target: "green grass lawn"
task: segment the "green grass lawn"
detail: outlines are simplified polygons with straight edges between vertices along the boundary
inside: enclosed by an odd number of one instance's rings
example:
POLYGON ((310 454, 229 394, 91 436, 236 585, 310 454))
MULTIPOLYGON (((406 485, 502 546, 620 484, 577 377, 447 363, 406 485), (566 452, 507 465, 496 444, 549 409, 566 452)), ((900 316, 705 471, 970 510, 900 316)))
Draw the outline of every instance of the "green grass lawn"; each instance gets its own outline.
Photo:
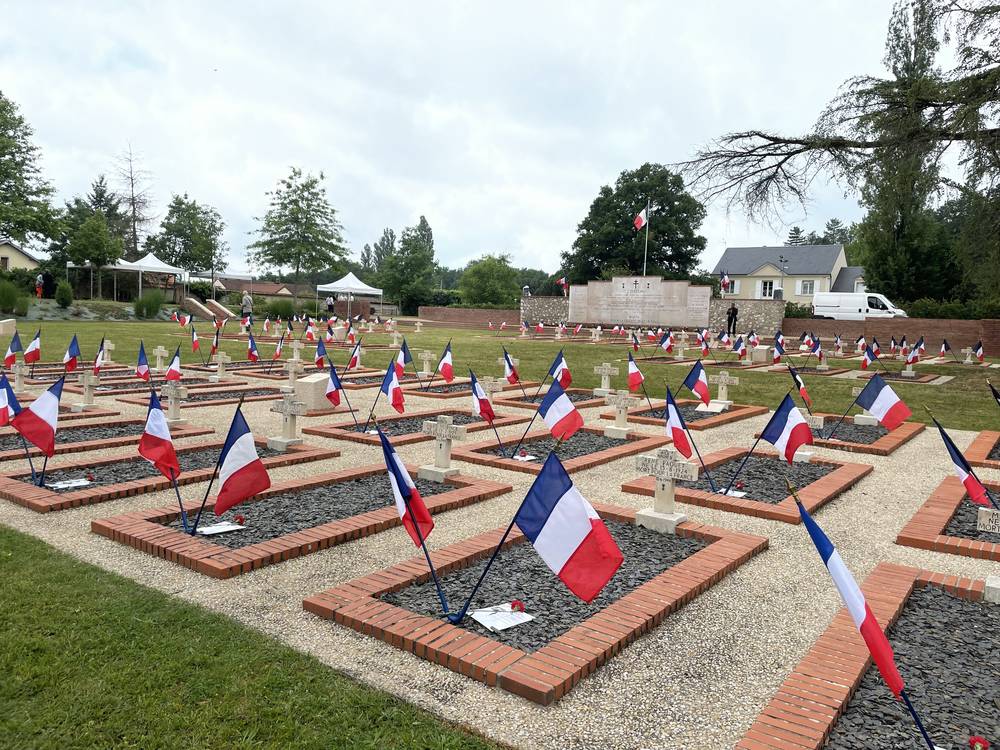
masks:
MULTIPOLYGON (((471 366, 478 376, 502 374, 502 367, 496 363, 504 344, 512 356, 521 360, 519 367, 523 380, 543 378, 558 350, 564 347, 575 385, 589 389, 599 385, 600 377, 593 374, 593 367, 604 362, 618 362, 622 374, 611 385, 625 388, 627 344, 590 345, 582 342, 528 341, 510 337, 495 337, 485 331, 428 327, 420 334, 408 332, 408 343, 415 357, 425 348, 439 355, 445 344, 451 339, 455 374, 465 376, 471 366)), ((931 421, 923 406, 931 408, 945 426, 960 429, 995 429, 1000 423, 1000 413, 984 382, 992 371, 986 368, 943 364, 917 367, 917 372, 955 376, 955 380, 943 386, 891 382, 891 386, 912 409, 916 420, 931 421)), ((145 342, 147 355, 159 344, 172 351, 179 344, 184 364, 200 363, 200 356, 191 352, 189 335, 172 322, 95 322, 57 321, 42 323, 43 361, 60 361, 71 336, 76 332, 85 360, 92 359, 102 334, 116 343, 115 361, 134 365, 140 339, 145 342)), ((756 371, 739 372, 741 383, 730 392, 736 402, 774 407, 793 384, 787 375, 756 371)), ((852 402, 851 389, 864 382, 803 374, 816 410, 840 413, 852 402)), ((653 348, 645 346, 636 357, 647 379, 646 385, 651 398, 663 398, 665 382, 676 390, 690 366, 643 363, 643 356, 653 348)), ((386 350, 365 350, 362 364, 384 369, 394 354, 386 350)), ((223 349, 235 359, 246 358, 246 341, 223 341, 223 349)), ((274 350, 274 339, 256 335, 261 356, 266 362, 274 350)), ((207 357, 212 331, 210 323, 198 324, 203 354, 207 357)), ((39 324, 23 320, 20 331, 25 347, 39 324)), ((364 335, 364 340, 372 344, 387 344, 391 339, 384 334, 364 335)), ((830 360, 833 367, 859 368, 859 360, 830 360)), ((336 349, 331 356, 337 365, 346 363, 348 351, 336 349)), ((890 370, 902 370, 902 362, 885 361, 890 370)), ((303 359, 312 359, 313 345, 303 350, 303 359)), ((934 354, 940 342, 929 342, 929 354, 934 354)))
POLYGON ((345 678, 319 662, 231 620, 78 561, 29 536, 0 527, 0 703, 0 747, 67 750, 75 748, 131 748, 175 750, 186 748, 434 748, 498 748, 410 705, 345 678))

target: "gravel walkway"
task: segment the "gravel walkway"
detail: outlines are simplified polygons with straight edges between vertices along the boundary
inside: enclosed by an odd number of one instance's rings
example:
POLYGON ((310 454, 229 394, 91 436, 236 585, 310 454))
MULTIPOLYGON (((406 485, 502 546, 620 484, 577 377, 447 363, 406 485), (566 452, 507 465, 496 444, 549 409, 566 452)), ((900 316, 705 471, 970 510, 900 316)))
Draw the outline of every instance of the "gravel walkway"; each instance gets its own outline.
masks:
MULTIPOLYGON (((798 490, 834 471, 836 467, 826 465, 796 462, 790 465, 782 459, 751 455, 737 477, 732 489, 747 493, 744 499, 776 504, 789 496, 786 484, 786 477, 798 490)), ((743 459, 739 458, 709 469, 717 491, 724 490, 738 470, 743 459)), ((677 482, 680 486, 712 492, 712 487, 704 471, 696 482, 683 481, 677 482)))

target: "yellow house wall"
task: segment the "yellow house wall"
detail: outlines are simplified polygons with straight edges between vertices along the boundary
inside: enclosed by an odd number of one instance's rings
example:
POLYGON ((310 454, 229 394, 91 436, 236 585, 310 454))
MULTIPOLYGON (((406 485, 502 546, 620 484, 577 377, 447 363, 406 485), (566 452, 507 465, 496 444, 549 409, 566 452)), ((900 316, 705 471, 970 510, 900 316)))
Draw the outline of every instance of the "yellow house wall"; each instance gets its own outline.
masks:
POLYGON ((38 263, 30 259, 17 249, 11 245, 6 243, 0 243, 0 258, 8 258, 8 269, 26 269, 30 270, 38 267, 38 263))

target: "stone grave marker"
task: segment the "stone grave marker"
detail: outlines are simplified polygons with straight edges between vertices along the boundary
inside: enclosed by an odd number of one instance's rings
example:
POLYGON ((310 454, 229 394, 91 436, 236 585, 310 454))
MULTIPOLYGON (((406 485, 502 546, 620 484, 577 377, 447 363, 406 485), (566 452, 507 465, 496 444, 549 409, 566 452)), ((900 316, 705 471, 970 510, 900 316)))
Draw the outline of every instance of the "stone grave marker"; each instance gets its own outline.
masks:
MULTIPOLYGON (((422 367, 418 374, 419 379, 425 379, 433 377, 434 372, 431 368, 431 363, 436 361, 436 356, 432 351, 424 350, 417 358, 422 362, 422 367)), ((502 357, 500 362, 503 362, 502 357)))
POLYGON ((289 346, 292 350, 291 360, 297 362, 301 361, 300 351, 306 347, 300 340, 296 339, 289 344, 289 346))
POLYGON ((989 508, 982 507, 978 509, 977 520, 977 530, 980 532, 987 532, 996 534, 1000 533, 1000 511, 989 508))
POLYGON ((446 415, 439 415, 435 421, 427 420, 423 422, 422 429, 423 434, 431 435, 435 440, 435 455, 434 464, 421 466, 418 471, 418 477, 424 479, 441 483, 448 477, 457 474, 459 470, 450 465, 452 445, 452 440, 466 440, 467 432, 465 425, 454 425, 452 416, 446 415))
POLYGON ((232 358, 226 353, 220 350, 211 358, 217 363, 217 370, 215 374, 209 376, 209 382, 219 382, 227 379, 227 374, 225 369, 225 365, 232 362, 232 358))
POLYGON ((724 411, 730 408, 733 402, 729 398, 728 387, 731 386, 739 385, 740 381, 738 377, 730 376, 729 371, 723 370, 716 374, 710 375, 708 379, 710 384, 717 384, 717 388, 718 398, 710 400, 709 409, 710 411, 713 405, 717 405, 719 411, 724 411))
POLYGON ((505 380, 486 376, 485 376, 479 380, 480 385, 487 397, 492 402, 492 395, 503 390, 505 380))
POLYGON ((963 364, 971 365, 976 363, 972 358, 973 351, 973 347, 968 347, 961 349, 961 353, 965 354, 965 358, 962 363, 963 364))
MULTIPOLYGON (((867 409, 864 409, 861 415, 855 415, 853 420, 855 425, 876 426, 879 424, 877 418, 870 414, 867 409)), ((852 390, 852 396, 857 397, 863 392, 863 387, 854 387, 852 390)))
POLYGON ((415 333, 419 334, 420 333, 422 332, 423 323, 421 321, 417 321, 415 324, 415 333))
POLYGON ((176 381, 166 381, 161 388, 161 393, 167 402, 167 423, 172 426, 186 424, 187 420, 181 418, 180 413, 180 401, 187 396, 187 388, 176 381))
POLYGON ((16 394, 25 392, 24 379, 30 370, 29 366, 21 362, 16 362, 11 368, 11 370, 14 374, 14 379, 13 388, 16 394))
POLYGON ((105 339, 104 344, 104 348, 103 365, 110 366, 115 364, 113 360, 113 354, 117 346, 109 339, 105 339))
POLYGON ((6 319, 0 320, 0 335, 7 336, 11 336, 16 330, 16 319, 10 318, 12 319, 6 319))
POLYGON ((615 417, 614 424, 605 428, 604 435, 610 438, 623 440, 627 438, 629 430, 627 418, 629 409, 636 407, 641 402, 638 398, 632 395, 627 391, 620 391, 605 396, 607 404, 615 408, 615 417))
POLYGON ((614 366, 606 362, 594 367, 594 374, 601 375, 601 386, 593 390, 594 395, 598 397, 605 397, 612 393, 610 381, 611 376, 618 376, 620 371, 619 368, 614 366))
MULTIPOLYGON (((504 357, 497 358, 497 363, 500 367, 502 372, 506 372, 506 365, 504 357)), ((520 361, 519 359, 511 356, 510 361, 513 367, 516 369, 519 367, 520 361)))
POLYGON ((297 420, 298 416, 304 416, 307 410, 305 403, 296 400, 294 391, 290 392, 286 391, 283 395, 282 400, 271 407, 270 411, 282 414, 282 433, 280 437, 268 437, 267 444, 268 448, 281 452, 286 452, 289 447, 303 443, 298 430, 297 420))
POLYGON ((288 373, 288 381, 286 385, 281 388, 283 392, 295 393, 297 378, 304 370, 304 366, 300 360, 293 358, 285 362, 283 367, 288 373))
POLYGON ((91 369, 85 369, 79 375, 79 382, 83 388, 82 400, 78 403, 73 404, 71 408, 73 412, 81 412, 87 410, 96 408, 94 400, 94 387, 100 383, 100 378, 94 375, 91 369))
POLYGON ((400 346, 401 336, 397 330, 394 329, 391 331, 392 335, 392 347, 398 349, 400 346))
POLYGON ((905 378, 915 378, 917 373, 913 369, 912 363, 907 363, 904 368, 901 372, 901 376, 905 378))
POLYGON ((682 360, 686 358, 685 351, 687 346, 688 334, 686 331, 682 331, 678 334, 675 334, 674 339, 674 347, 675 351, 674 356, 674 360, 682 360))
POLYGON ((155 372, 161 372, 164 368, 163 363, 170 353, 162 345, 155 348, 152 353, 154 355, 155 363, 153 370, 155 372))
POLYGON ((675 504, 675 480, 695 481, 698 477, 698 469, 695 465, 685 461, 673 447, 659 448, 656 454, 639 455, 636 460, 636 469, 655 478, 654 507, 637 511, 635 524, 662 533, 675 534, 677 526, 688 519, 684 514, 677 512, 675 504))
POLYGON ((985 601, 994 604, 1000 604, 1000 575, 989 575, 986 577, 984 597, 985 601))
POLYGON ((374 322, 370 320, 365 324, 366 326, 366 332, 370 334, 374 333, 374 322))
POLYGON ((590 329, 590 333, 591 341, 596 343, 601 341, 602 335, 602 330, 597 327, 590 329))
POLYGON ((330 376, 324 371, 302 376, 295 381, 294 391, 295 401, 304 403, 307 412, 314 411, 324 411, 332 408, 332 404, 326 397, 326 388, 330 376))

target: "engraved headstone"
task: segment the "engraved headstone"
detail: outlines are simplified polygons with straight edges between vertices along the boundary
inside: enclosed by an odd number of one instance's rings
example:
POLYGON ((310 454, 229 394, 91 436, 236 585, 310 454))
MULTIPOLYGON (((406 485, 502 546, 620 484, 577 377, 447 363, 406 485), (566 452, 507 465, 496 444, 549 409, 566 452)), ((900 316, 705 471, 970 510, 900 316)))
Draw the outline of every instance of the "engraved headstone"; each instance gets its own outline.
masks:
POLYGON ((432 351, 423 350, 418 357, 422 363, 422 368, 418 375, 419 379, 426 379, 434 376, 431 363, 436 361, 436 356, 432 351))
POLYGON ((288 346, 292 349, 292 353, 291 360, 299 362, 301 359, 300 355, 300 351, 305 348, 305 344, 295 338, 288 346))
POLYGON ((600 397, 604 397, 610 394, 612 390, 610 382, 610 377, 618 375, 620 371, 618 367, 614 366, 606 362, 594 367, 594 374, 601 376, 601 386, 593 390, 594 395, 600 397))
POLYGON ((400 346, 400 342, 402 338, 398 331, 397 332, 394 328, 391 332, 392 336, 392 347, 398 349, 400 346))
POLYGON ((29 366, 21 362, 17 362, 10 368, 14 374, 14 380, 13 387, 16 394, 21 393, 25 391, 24 380, 28 374, 30 369, 29 366))
POLYGON ((961 364, 969 364, 967 365, 977 364, 972 360, 973 348, 969 347, 961 349, 961 353, 965 354, 965 358, 961 364))
POLYGON ((415 323, 415 333, 419 334, 422 330, 423 324, 420 320, 415 323))
POLYGON ((111 340, 105 338, 104 345, 104 353, 102 362, 104 366, 109 366, 114 365, 113 356, 116 346, 111 340))
POLYGON ((738 385, 740 382, 738 377, 730 376, 728 371, 723 370, 716 374, 710 375, 708 379, 710 384, 716 384, 718 387, 718 398, 714 399, 710 402, 722 407, 721 410, 727 410, 733 403, 729 398, 728 387, 738 385))
POLYGON ((284 452, 291 446, 303 443, 298 431, 297 418, 306 414, 306 404, 296 400, 294 392, 287 392, 283 394, 281 401, 271 407, 272 412, 282 414, 282 433, 280 437, 269 437, 267 441, 268 448, 275 451, 284 452))
POLYGON ((993 509, 983 507, 978 509, 977 520, 977 531, 996 534, 1000 534, 1000 511, 993 509))
POLYGON ((85 369, 79 375, 79 382, 83 389, 82 401, 71 406, 73 412, 81 412, 87 410, 96 408, 94 400, 94 387, 100 383, 100 378, 94 375, 91 369, 85 369))
POLYGON ((164 383, 161 388, 161 394, 167 402, 167 423, 172 426, 184 424, 188 421, 181 418, 180 413, 181 400, 187 397, 187 388, 176 381, 171 380, 164 383))
POLYGON ((676 511, 675 502, 675 480, 695 481, 698 477, 698 467, 684 460, 674 448, 666 447, 658 450, 656 454, 639 455, 636 460, 636 469, 655 478, 654 507, 637 511, 635 524, 663 533, 676 533, 677 526, 687 520, 686 516, 676 511))
POLYGON ((170 353, 162 346, 158 346, 151 352, 154 356, 155 365, 153 369, 154 372, 161 372, 164 368, 163 363, 170 353))
POLYGON ((615 408, 615 420, 613 425, 605 428, 604 435, 609 438, 625 440, 629 432, 628 419, 628 410, 635 407, 640 403, 638 398, 632 395, 627 391, 619 391, 606 396, 606 403, 615 408))
POLYGON ((225 380, 227 376, 225 365, 232 362, 232 358, 224 351, 218 351, 212 358, 217 364, 217 369, 215 374, 209 376, 209 382, 219 382, 225 380))
POLYGON ((451 467, 452 440, 465 440, 467 436, 466 426, 454 425, 452 416, 446 415, 439 415, 436 421, 424 421, 422 427, 422 433, 432 436, 435 440, 435 456, 434 465, 420 466, 417 477, 437 482, 443 482, 446 478, 458 473, 458 469, 451 467))

